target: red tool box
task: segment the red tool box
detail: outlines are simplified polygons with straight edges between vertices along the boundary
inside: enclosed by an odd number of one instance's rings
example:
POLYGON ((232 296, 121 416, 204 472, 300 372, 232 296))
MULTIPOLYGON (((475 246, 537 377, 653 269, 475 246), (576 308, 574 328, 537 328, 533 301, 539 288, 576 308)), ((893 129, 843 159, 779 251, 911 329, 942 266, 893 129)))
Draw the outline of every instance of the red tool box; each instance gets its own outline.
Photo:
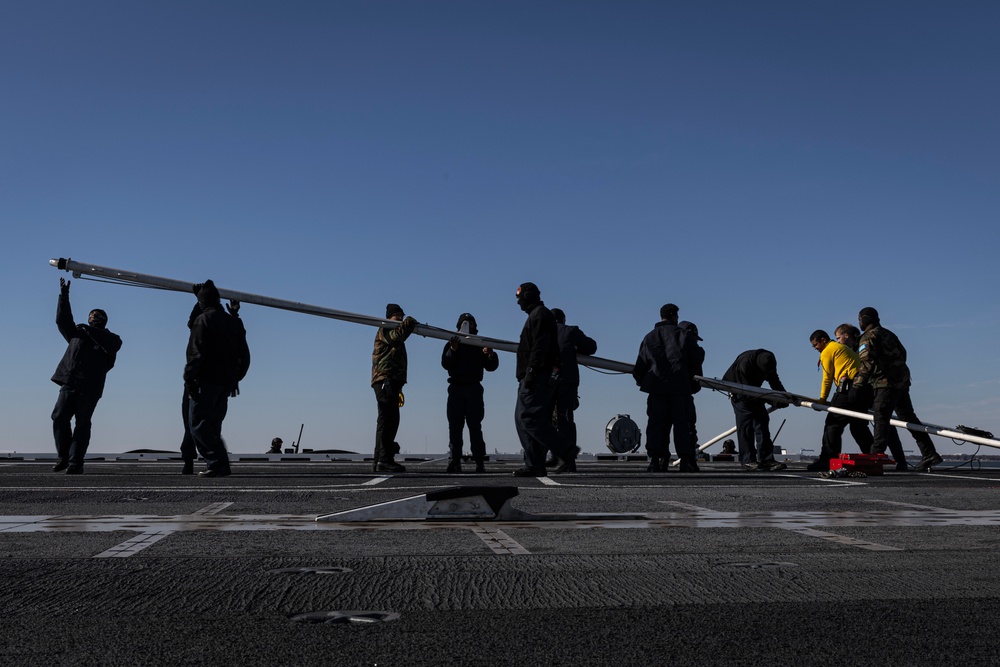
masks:
POLYGON ((867 475, 883 475, 883 466, 887 464, 894 464, 893 460, 884 454, 840 454, 838 458, 830 460, 830 470, 846 469, 849 472, 861 472, 867 475))

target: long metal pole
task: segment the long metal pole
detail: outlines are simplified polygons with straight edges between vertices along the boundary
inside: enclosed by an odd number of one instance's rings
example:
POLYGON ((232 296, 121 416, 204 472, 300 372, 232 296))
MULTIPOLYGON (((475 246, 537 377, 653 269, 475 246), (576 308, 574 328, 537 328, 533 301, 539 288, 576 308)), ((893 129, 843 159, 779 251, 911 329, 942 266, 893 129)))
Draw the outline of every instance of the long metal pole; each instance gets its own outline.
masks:
MULTIPOLYGON (((76 277, 102 278, 119 284, 147 286, 192 294, 195 283, 95 265, 61 258, 49 260, 50 265, 58 269, 70 272, 76 277)), ((318 306, 223 288, 219 288, 220 297, 262 306, 314 315, 376 327, 397 327, 400 322, 318 306)), ((748 394, 818 411, 827 411, 871 421, 872 415, 849 411, 817 403, 806 397, 728 382, 696 375, 697 380, 704 386, 730 392, 748 394)), ((419 323, 413 332, 420 336, 445 340, 458 336, 461 344, 486 347, 509 352, 516 352, 518 344, 511 341, 455 332, 419 323)), ((893 419, 889 422, 895 426, 948 438, 1000 448, 1000 440, 982 437, 930 424, 914 424, 893 419)), ((634 365, 613 360, 578 354, 578 364, 623 373, 631 373, 634 365)))
MULTIPOLYGON (((152 287, 191 294, 196 283, 79 262, 62 258, 49 260, 51 266, 71 273, 77 278, 102 279, 120 284, 152 287)), ((283 310, 308 314, 380 328, 384 327, 391 328, 399 326, 401 322, 381 318, 218 287, 221 298, 283 310)), ((424 324, 418 324, 413 331, 420 336, 445 340, 458 336, 460 343, 480 347, 489 347, 500 351, 516 352, 518 344, 512 341, 456 332, 424 324)), ((631 373, 632 365, 608 359, 578 354, 578 361, 581 365, 624 373, 631 373)))
MULTIPOLYGON (((719 379, 696 376, 697 380, 704 386, 732 393, 742 394, 818 411, 830 412, 868 421, 875 420, 872 414, 846 410, 819 403, 808 397, 725 381, 719 379)), ((922 432, 932 435, 993 447, 1000 448, 1000 440, 975 435, 933 424, 904 422, 896 419, 890 419, 890 424, 916 432, 922 432)))

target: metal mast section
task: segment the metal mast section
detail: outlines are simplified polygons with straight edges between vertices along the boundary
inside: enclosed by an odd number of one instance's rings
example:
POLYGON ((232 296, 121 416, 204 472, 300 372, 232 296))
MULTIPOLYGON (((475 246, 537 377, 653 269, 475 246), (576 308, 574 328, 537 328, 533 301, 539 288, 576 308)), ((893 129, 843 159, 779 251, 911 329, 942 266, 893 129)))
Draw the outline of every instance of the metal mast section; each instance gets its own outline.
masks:
MULTIPOLYGON (((97 280, 125 285, 150 287, 191 294, 196 283, 101 266, 61 258, 48 260, 51 266, 71 273, 75 278, 97 280)), ((355 323, 380 328, 393 328, 399 326, 401 322, 260 295, 219 287, 220 297, 246 303, 355 323)), ((418 323, 413 332, 424 337, 449 340, 457 336, 461 344, 484 347, 515 353, 518 346, 516 342, 476 335, 467 334, 418 323)), ((598 357, 578 355, 578 362, 584 366, 622 373, 631 373, 633 365, 598 357)))
MULTIPOLYGON (((144 286, 191 294, 195 283, 106 267, 61 258, 48 261, 52 267, 72 273, 74 277, 134 286, 144 286)), ((398 327, 400 322, 370 316, 228 289, 219 287, 221 298, 236 300, 247 303, 361 324, 374 327, 398 327)), ((872 421, 872 415, 845 410, 818 403, 811 398, 784 392, 777 392, 700 376, 695 376, 702 386, 728 393, 750 395, 774 402, 787 404, 819 411, 831 412, 872 421)), ((979 444, 1000 449, 1000 440, 993 438, 991 433, 963 427, 950 428, 928 424, 915 424, 894 419, 889 422, 895 426, 942 437, 979 444)), ((501 339, 461 333, 419 323, 413 331, 420 336, 445 340, 458 336, 459 343, 516 353, 517 343, 501 339)), ((578 354, 578 363, 586 367, 626 374, 632 373, 633 364, 578 354)))

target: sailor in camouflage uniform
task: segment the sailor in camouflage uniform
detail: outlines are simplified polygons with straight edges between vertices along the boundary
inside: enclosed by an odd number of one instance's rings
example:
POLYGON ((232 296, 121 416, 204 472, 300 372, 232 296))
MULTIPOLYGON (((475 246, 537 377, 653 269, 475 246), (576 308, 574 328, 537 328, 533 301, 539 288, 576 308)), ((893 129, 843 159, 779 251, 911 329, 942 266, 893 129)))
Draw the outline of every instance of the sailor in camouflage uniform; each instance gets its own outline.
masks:
POLYGON ((403 309, 399 305, 390 303, 386 308, 386 319, 401 322, 400 326, 392 328, 382 327, 376 333, 372 358, 372 385, 378 405, 378 414, 373 467, 376 472, 405 472, 405 467, 395 462, 394 457, 399 451, 399 445, 394 441, 399 427, 402 389, 407 379, 407 357, 405 341, 414 329, 417 323, 413 317, 404 317, 403 309))
MULTIPOLYGON (((921 423, 915 413, 909 393, 910 374, 906 361, 906 350, 893 332, 881 326, 878 312, 875 308, 867 307, 859 311, 858 322, 863 332, 858 349, 861 364, 854 381, 860 385, 867 383, 873 387, 874 439, 872 454, 885 453, 890 440, 890 420, 894 411, 900 420, 917 424, 921 423)), ((916 471, 924 471, 943 462, 927 432, 910 431, 916 442, 923 458, 916 467, 916 471)))

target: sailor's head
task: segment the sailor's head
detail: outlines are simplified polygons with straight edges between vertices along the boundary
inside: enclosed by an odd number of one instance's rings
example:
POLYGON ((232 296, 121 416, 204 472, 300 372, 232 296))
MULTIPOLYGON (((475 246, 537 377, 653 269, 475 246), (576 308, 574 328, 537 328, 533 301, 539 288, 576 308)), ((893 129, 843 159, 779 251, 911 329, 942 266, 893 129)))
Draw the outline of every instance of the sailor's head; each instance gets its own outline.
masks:
POLYGON ((694 323, 687 321, 681 321, 678 325, 680 328, 695 336, 698 341, 702 341, 704 340, 700 337, 698 327, 694 323))
POLYGON ((466 312, 460 315, 456 324, 456 330, 460 331, 464 323, 468 322, 468 333, 473 334, 478 334, 478 329, 476 319, 471 313, 466 312))
POLYGON ((858 319, 859 326, 863 332, 874 326, 878 326, 880 324, 879 313, 874 307, 865 307, 859 312, 858 319))
POLYGON ((776 359, 773 353, 767 350, 762 350, 760 354, 757 357, 757 365, 760 370, 766 373, 771 373, 776 371, 777 364, 776 363, 776 359))
POLYGON ((860 332, 855 326, 848 323, 843 323, 836 328, 835 333, 836 341, 849 347, 853 347, 860 337, 860 332))
POLYGON ((220 294, 213 281, 210 279, 198 285, 196 293, 199 304, 204 308, 215 306, 219 306, 221 302, 220 294))
POLYGON ((813 348, 818 351, 822 351, 830 341, 829 335, 823 330, 815 330, 810 336, 810 342, 813 348))
POLYGON ((105 328, 108 321, 108 317, 105 311, 101 309, 93 309, 88 316, 88 324, 93 327, 102 329, 105 328))
POLYGON ((677 325, 679 308, 675 304, 667 303, 660 308, 660 314, 661 320, 675 324, 677 325))
POLYGON ((390 303, 386 307, 386 319, 398 321, 402 321, 405 315, 403 309, 398 304, 390 303))
POLYGON ((558 308, 552 308, 551 311, 556 322, 560 324, 565 324, 566 318, 564 311, 558 308))
POLYGON ((521 309, 526 311, 536 304, 540 302, 540 290, 533 282, 524 282, 516 289, 516 295, 517 303, 521 309))

